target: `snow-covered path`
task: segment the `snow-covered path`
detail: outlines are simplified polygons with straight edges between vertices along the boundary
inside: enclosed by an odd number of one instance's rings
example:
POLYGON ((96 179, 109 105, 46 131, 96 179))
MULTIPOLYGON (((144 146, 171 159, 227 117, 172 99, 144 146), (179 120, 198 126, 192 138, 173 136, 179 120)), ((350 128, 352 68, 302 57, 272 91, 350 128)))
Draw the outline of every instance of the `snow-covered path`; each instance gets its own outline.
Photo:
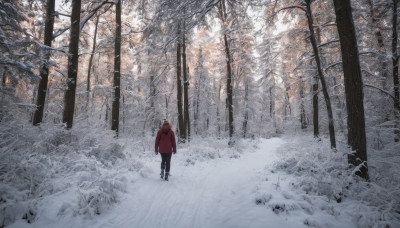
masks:
MULTIPOLYGON (((128 186, 128 192, 120 204, 109 213, 103 215, 101 220, 97 220, 93 226, 98 227, 220 227, 267 227, 269 223, 276 227, 299 227, 299 219, 288 220, 286 216, 279 216, 264 207, 255 205, 255 194, 258 189, 257 185, 260 181, 260 173, 274 162, 276 158, 276 148, 283 144, 283 139, 271 139, 263 140, 256 152, 246 152, 238 159, 218 159, 211 162, 187 166, 180 165, 178 154, 172 159, 171 170, 172 175, 169 182, 162 181, 158 176, 159 170, 159 159, 153 161, 154 164, 150 164, 151 170, 148 177, 139 179, 128 186)), ((277 177, 269 177, 271 192, 275 188, 272 180, 277 177)), ((263 190, 268 192, 268 188, 263 190)))

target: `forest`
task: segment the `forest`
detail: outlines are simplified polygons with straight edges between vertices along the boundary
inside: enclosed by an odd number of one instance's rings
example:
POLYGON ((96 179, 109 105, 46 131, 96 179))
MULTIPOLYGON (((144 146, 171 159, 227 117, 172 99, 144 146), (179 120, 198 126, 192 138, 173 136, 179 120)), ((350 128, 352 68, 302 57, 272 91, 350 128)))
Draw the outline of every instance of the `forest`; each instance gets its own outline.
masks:
POLYGON ((0 227, 132 227, 263 227, 267 221, 282 227, 400 227, 400 133, 399 42, 400 0, 41 0, 0 0, 0 227), (164 119, 168 120, 177 142, 177 153, 172 156, 171 179, 167 184, 158 181, 160 156, 154 154, 153 144, 164 119), (152 201, 165 202, 167 209, 180 212, 178 219, 148 205, 152 201), (138 216, 132 218, 122 216, 130 211, 138 216), (165 196, 152 189, 163 189, 165 196))

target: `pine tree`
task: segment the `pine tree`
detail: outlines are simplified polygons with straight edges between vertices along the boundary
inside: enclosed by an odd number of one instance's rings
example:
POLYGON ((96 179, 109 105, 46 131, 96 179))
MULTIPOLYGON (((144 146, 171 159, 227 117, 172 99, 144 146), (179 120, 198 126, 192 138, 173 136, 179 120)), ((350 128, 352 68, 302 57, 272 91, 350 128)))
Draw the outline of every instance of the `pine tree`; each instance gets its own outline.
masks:
MULTIPOLYGON (((44 64, 40 72, 41 79, 38 87, 36 107, 37 107, 35 111, 33 121, 33 125, 37 125, 42 122, 43 116, 43 112, 45 104, 47 89, 49 70, 49 66, 46 64, 44 64)), ((55 7, 55 0, 47 0, 46 9, 46 15, 44 41, 44 45, 51 47, 53 38, 54 17, 55 7)), ((45 54, 45 59, 48 61, 50 58, 50 52, 48 49, 45 54)))
POLYGON ((75 105, 75 99, 77 79, 78 69, 78 61, 79 57, 78 52, 79 46, 80 24, 81 0, 72 0, 72 9, 71 20, 70 39, 69 46, 68 67, 67 89, 64 98, 64 102, 63 123, 65 123, 67 129, 72 128, 73 124, 74 113, 75 105))
POLYGON ((112 105, 112 123, 111 130, 114 130, 116 133, 116 137, 118 137, 119 133, 119 126, 120 92, 120 80, 121 58, 121 25, 122 27, 121 20, 121 0, 118 0, 115 6, 116 6, 116 31, 115 35, 114 64, 114 80, 113 84, 114 90, 114 95, 112 105))
POLYGON ((348 155, 349 163, 360 169, 355 173, 364 179, 369 179, 367 161, 367 154, 365 128, 363 96, 363 87, 357 42, 351 7, 350 0, 334 0, 334 4, 336 16, 336 21, 340 39, 344 77, 346 100, 348 119, 347 123, 348 133, 348 143, 354 152, 353 154, 348 155))

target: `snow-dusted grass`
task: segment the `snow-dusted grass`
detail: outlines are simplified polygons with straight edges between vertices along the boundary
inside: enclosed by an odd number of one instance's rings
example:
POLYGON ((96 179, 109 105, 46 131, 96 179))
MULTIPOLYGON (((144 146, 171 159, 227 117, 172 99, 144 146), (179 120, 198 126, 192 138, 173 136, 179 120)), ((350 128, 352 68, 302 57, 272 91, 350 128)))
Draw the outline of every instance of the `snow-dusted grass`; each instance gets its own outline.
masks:
MULTIPOLYGON (((271 170, 276 173, 276 170, 285 172, 290 190, 296 192, 296 198, 303 198, 309 207, 334 216, 340 216, 344 214, 351 215, 358 227, 400 227, 400 171, 398 167, 400 163, 399 146, 395 150, 392 145, 388 145, 386 149, 379 151, 369 148, 368 152, 370 181, 367 182, 354 175, 355 170, 349 168, 347 162, 347 154, 351 152, 345 147, 346 143, 341 142, 337 152, 331 151, 328 139, 314 140, 310 135, 288 139, 285 145, 279 148, 279 158, 275 164, 275 169, 271 170)), ((317 221, 316 216, 310 212, 310 219, 303 221, 310 226, 321 227, 326 226, 317 221)))

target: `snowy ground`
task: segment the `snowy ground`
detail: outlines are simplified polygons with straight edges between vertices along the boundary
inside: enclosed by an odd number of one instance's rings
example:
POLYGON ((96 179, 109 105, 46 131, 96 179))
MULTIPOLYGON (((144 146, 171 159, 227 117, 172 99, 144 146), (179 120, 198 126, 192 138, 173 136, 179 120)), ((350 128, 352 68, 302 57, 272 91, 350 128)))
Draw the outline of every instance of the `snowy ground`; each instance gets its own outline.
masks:
POLYGON ((60 209, 66 205, 78 203, 74 197, 75 192, 68 191, 53 195, 43 200, 39 209, 37 221, 29 224, 24 220, 18 220, 8 227, 158 227, 300 227, 304 226, 325 227, 357 227, 350 215, 325 213, 310 201, 306 201, 292 193, 289 186, 291 176, 272 171, 274 162, 278 159, 277 149, 285 144, 285 140, 274 138, 261 140, 246 151, 234 156, 222 156, 216 159, 194 159, 190 148, 185 148, 172 157, 170 182, 162 181, 159 177, 159 156, 147 155, 142 158, 144 165, 139 172, 129 172, 119 173, 126 184, 125 190, 117 203, 100 215, 92 217, 79 216, 66 212, 60 215, 60 209))
POLYGON ((379 150, 369 148, 369 161, 370 181, 366 182, 354 175, 355 170, 348 169, 346 143, 338 138, 338 152, 330 150, 328 138, 316 140, 311 136, 286 135, 281 138, 238 140, 233 148, 227 147, 228 140, 196 137, 189 143, 179 145, 177 154, 172 157, 170 182, 159 179, 160 156, 153 153, 153 137, 142 137, 115 139, 113 132, 94 127, 65 130, 59 127, 44 126, 40 128, 24 125, 8 124, 0 128, 0 221, 0 227, 160 227, 387 227, 391 228, 400 227, 400 195, 399 144, 387 144, 379 150))

